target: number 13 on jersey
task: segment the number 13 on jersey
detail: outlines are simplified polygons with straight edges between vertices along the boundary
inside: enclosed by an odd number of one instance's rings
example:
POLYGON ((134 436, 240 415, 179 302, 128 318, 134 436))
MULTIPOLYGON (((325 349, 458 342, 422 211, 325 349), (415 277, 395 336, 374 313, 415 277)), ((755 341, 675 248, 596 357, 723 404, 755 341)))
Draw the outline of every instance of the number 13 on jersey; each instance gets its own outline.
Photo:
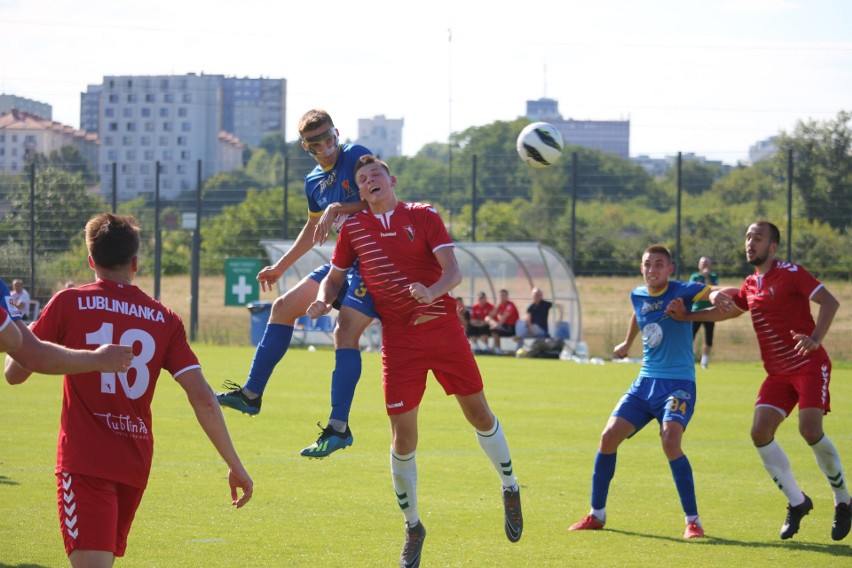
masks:
POLYGON ((101 393, 116 394, 116 375, 126 397, 132 400, 144 395, 150 382, 150 374, 147 364, 155 354, 155 343, 153 337, 145 331, 140 329, 127 329, 116 342, 114 336, 113 324, 104 322, 100 329, 86 335, 87 344, 92 345, 120 344, 130 346, 136 351, 136 343, 141 344, 141 351, 135 355, 126 373, 101 373, 101 393), (135 379, 132 386, 128 383, 127 376, 130 370, 135 370, 135 379))

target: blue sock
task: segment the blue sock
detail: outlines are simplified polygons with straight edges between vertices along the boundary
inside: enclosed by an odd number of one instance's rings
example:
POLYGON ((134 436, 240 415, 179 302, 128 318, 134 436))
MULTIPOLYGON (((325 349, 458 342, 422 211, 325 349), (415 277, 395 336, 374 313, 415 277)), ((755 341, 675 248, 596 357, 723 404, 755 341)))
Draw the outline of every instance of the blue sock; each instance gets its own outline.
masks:
POLYGON ((332 375, 331 388, 331 399, 332 407, 330 419, 348 422, 351 406, 354 396, 355 390, 361 374, 362 365, 360 349, 336 349, 335 354, 336 364, 332 375))
POLYGON ((262 394, 276 365, 285 354, 291 341, 294 327, 280 324, 268 323, 266 327, 262 338, 258 345, 249 373, 248 379, 244 385, 246 389, 258 394, 262 394))
POLYGON ((681 502, 684 511, 687 516, 697 516, 698 513, 693 474, 690 463, 685 455, 669 462, 673 477, 681 502))
POLYGON ((596 453, 592 482, 591 506, 595 509, 604 509, 606 505, 610 483, 614 475, 616 464, 617 453, 608 454, 596 453))

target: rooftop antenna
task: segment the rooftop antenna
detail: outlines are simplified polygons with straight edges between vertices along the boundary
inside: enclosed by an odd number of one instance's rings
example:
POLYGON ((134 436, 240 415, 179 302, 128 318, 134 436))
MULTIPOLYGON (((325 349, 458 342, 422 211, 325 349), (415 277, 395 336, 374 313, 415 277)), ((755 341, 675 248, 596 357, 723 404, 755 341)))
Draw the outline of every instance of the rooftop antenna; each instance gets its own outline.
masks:
POLYGON ((543 98, 547 98, 547 65, 545 61, 543 68, 543 98))

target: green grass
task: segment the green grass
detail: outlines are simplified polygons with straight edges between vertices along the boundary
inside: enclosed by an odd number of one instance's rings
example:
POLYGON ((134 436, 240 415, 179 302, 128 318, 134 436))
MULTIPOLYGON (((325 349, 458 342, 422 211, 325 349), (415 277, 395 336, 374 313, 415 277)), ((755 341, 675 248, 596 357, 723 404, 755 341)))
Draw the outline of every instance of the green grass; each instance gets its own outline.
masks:
MULTIPOLYGON (((699 405, 684 442, 695 473, 699 506, 708 539, 684 542, 682 510, 655 429, 650 427, 622 446, 609 500, 607 531, 569 534, 566 527, 587 513, 592 462, 600 432, 614 404, 638 371, 636 364, 579 365, 568 361, 480 357, 489 403, 505 427, 523 496, 525 531, 521 542, 512 545, 504 536, 499 481, 453 399, 447 398, 431 377, 420 415, 419 507, 428 531, 423 566, 739 566, 826 566, 852 563, 849 543, 833 543, 829 535, 833 509, 830 489, 792 420, 782 426, 777 437, 789 455, 800 483, 816 503, 794 540, 782 542, 778 537, 786 501, 769 479, 748 439, 753 399, 764 373, 757 364, 718 364, 699 374, 699 405)), ((256 485, 254 499, 241 511, 230 508, 225 468, 195 421, 181 389, 167 376, 161 377, 154 410, 156 449, 150 484, 135 521, 122 567, 241 566, 359 567, 396 565, 402 542, 403 518, 395 503, 389 470, 389 429, 381 395, 380 356, 364 353, 364 371, 351 418, 355 445, 322 461, 305 460, 297 453, 317 435, 314 423, 327 417, 329 375, 334 361, 330 351, 292 350, 281 363, 264 398, 263 412, 256 419, 225 411, 232 435, 256 485)), ((57 378, 35 377, 20 387, 3 386, 0 420, 0 567, 50 567, 67 565, 58 529, 54 478, 55 446, 62 386, 57 378)), ((833 412, 826 418, 826 429, 852 470, 852 369, 838 368, 832 380, 833 412)), ((214 388, 226 377, 242 381, 253 353, 250 348, 195 346, 214 388)))

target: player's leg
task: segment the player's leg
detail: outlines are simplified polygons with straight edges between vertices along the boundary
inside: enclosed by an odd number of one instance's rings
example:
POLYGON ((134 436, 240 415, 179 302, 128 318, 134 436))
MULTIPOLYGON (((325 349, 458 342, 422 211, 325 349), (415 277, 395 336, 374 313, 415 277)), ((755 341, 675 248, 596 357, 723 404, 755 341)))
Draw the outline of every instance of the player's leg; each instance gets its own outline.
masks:
POLYGON ((425 528, 419 517, 417 497, 417 480, 416 449, 418 436, 417 423, 418 406, 404 413, 389 415, 391 427, 392 441, 390 451, 390 461, 393 484, 397 502, 405 518, 406 531, 405 540, 400 559, 400 566, 419 566, 423 542, 426 535, 425 528))
POLYGON ((507 538, 512 542, 520 541, 523 531, 523 520, 520 491, 513 469, 512 459, 504 431, 498 419, 490 410, 483 391, 465 396, 456 395, 458 402, 468 422, 474 427, 478 443, 491 462, 501 481, 501 491, 504 508, 504 528, 507 538))
POLYGON ((275 367, 286 353, 292 339, 294 325, 297 318, 305 314, 307 308, 316 298, 320 282, 327 271, 327 265, 303 279, 295 286, 274 301, 268 322, 255 353, 246 382, 241 387, 236 383, 229 384, 233 389, 216 395, 220 405, 227 406, 251 415, 259 413, 263 393, 275 367))
POLYGON ((356 267, 349 272, 347 289, 339 299, 341 305, 337 322, 334 332, 335 352, 335 366, 331 380, 331 411, 327 425, 315 442, 301 451, 302 456, 314 458, 322 458, 339 449, 347 447, 353 443, 354 438, 348 426, 349 416, 357 384, 360 378, 362 366, 360 346, 361 335, 377 316, 372 299, 356 267))
POLYGON ((829 390, 831 365, 827 359, 811 373, 800 377, 796 380, 799 394, 799 433, 809 445, 814 453, 818 465, 828 481, 834 496, 835 513, 831 534, 833 540, 841 540, 847 536, 852 526, 852 503, 839 453, 833 443, 823 430, 823 419, 825 412, 830 411, 830 395, 829 390))
POLYGON ((801 520, 813 507, 812 501, 800 488, 793 474, 789 458, 775 439, 775 433, 795 403, 796 395, 792 388, 768 378, 762 385, 758 399, 767 403, 755 406, 751 437, 766 470, 773 481, 784 494, 788 501, 787 514, 780 533, 781 539, 789 539, 798 532, 801 520), (788 398, 792 399, 792 405, 781 401, 788 398))
POLYGON ((704 329, 704 342, 702 348, 702 355, 700 364, 702 368, 706 369, 709 366, 710 356, 713 344, 715 322, 702 322, 704 329))

